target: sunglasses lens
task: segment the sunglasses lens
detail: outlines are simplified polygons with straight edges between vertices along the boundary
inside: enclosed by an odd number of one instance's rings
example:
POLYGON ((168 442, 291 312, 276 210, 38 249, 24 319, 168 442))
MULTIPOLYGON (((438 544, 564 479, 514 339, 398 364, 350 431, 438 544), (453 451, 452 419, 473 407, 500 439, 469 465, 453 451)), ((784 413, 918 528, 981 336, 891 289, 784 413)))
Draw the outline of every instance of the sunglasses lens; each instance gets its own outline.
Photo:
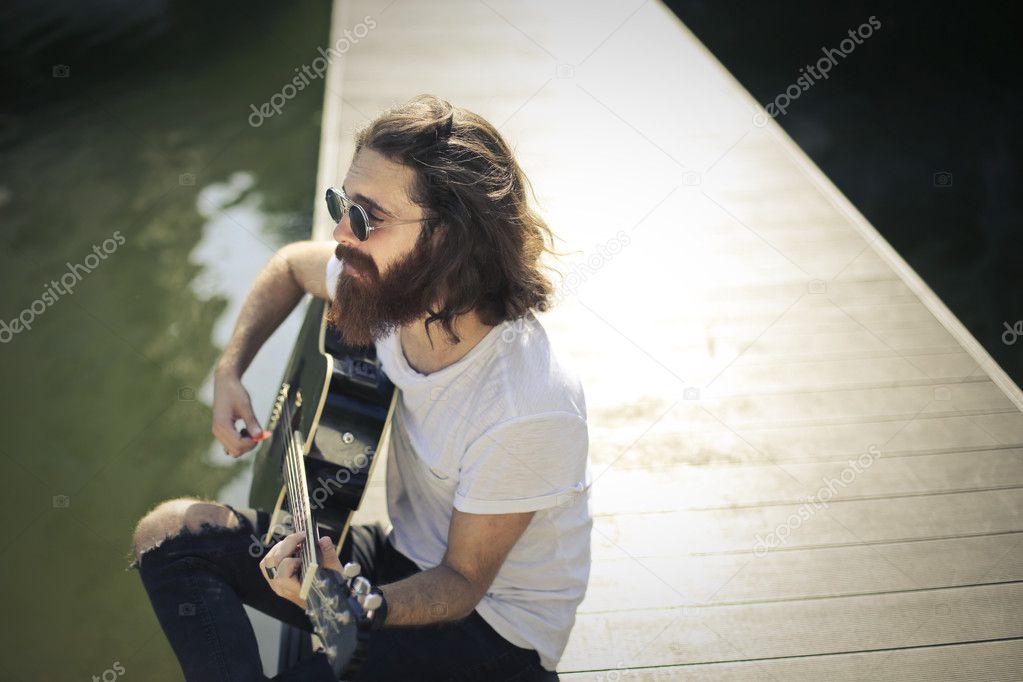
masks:
POLYGON ((357 205, 353 205, 349 213, 352 230, 355 235, 360 241, 364 241, 368 238, 367 223, 366 216, 362 208, 357 205))
POLYGON ((329 213, 332 219, 336 223, 340 222, 343 216, 343 211, 341 205, 340 198, 337 192, 332 189, 328 189, 326 193, 326 201, 329 213))

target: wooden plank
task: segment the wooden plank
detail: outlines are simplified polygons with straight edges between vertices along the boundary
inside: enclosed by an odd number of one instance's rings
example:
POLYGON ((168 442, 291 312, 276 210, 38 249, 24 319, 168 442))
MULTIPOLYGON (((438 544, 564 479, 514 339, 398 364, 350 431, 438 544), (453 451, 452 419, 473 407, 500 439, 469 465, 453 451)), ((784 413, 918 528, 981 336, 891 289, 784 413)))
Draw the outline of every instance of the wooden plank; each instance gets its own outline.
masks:
POLYGON ((818 360, 799 363, 745 363, 740 360, 713 381, 714 395, 724 395, 766 393, 863 388, 875 388, 914 385, 933 385, 946 382, 987 381, 987 377, 973 375, 976 365, 967 353, 956 352, 907 359, 902 357, 818 360))
POLYGON ((875 330, 861 328, 836 333, 825 330, 794 340, 769 335, 744 341, 741 350, 751 360, 772 360, 788 358, 832 357, 855 352, 889 350, 898 355, 907 351, 926 352, 930 354, 954 352, 960 348, 943 329, 875 330))
POLYGON ((672 403, 652 406, 647 413, 645 404, 623 407, 612 415, 599 415, 606 425, 590 427, 590 449, 592 465, 600 471, 612 462, 616 468, 664 467, 679 463, 698 464, 739 464, 758 465, 789 462, 840 461, 858 457, 876 447, 886 456, 911 456, 1023 446, 1023 435, 1019 430, 1023 417, 1019 413, 933 418, 923 414, 909 420, 856 422, 784 428, 733 426, 681 398, 672 403))
POLYGON ((703 409, 699 401, 684 400, 680 387, 673 400, 633 404, 597 414, 590 432, 591 455, 596 465, 617 460, 616 466, 651 463, 660 466, 670 463, 757 462, 824 460, 857 457, 874 444, 886 455, 926 454, 998 447, 1021 447, 1023 443, 1023 415, 1013 412, 955 417, 921 413, 909 419, 890 419, 886 416, 849 422, 800 425, 749 425, 728 422, 703 409))
MULTIPOLYGON (((877 306, 918 306, 919 302, 900 280, 885 278, 875 278, 863 280, 841 279, 824 282, 825 289, 819 293, 809 287, 813 278, 779 277, 773 280, 765 276, 752 281, 740 280, 701 281, 693 283, 693 290, 698 292, 700 301, 710 315, 748 311, 755 315, 781 306, 782 309, 802 296, 800 303, 808 316, 811 312, 828 312, 837 305, 849 310, 877 306)), ((670 314, 673 319, 685 312, 676 310, 653 310, 641 308, 647 314, 670 314)), ((921 313, 916 318, 920 321, 934 318, 921 313)), ((620 311, 624 316, 637 311, 624 309, 620 311)), ((669 254, 650 254, 658 258, 668 258, 669 254)), ((633 256, 627 252, 622 258, 633 256)))
POLYGON ((640 403, 598 413, 590 430, 591 461, 598 470, 613 462, 616 469, 635 467, 664 467, 679 463, 698 464, 762 464, 817 461, 844 461, 867 452, 871 445, 877 446, 885 457, 921 456, 931 454, 1023 446, 1023 415, 1016 412, 959 417, 937 417, 921 414, 910 420, 880 420, 782 428, 733 426, 720 421, 690 402, 678 399, 672 402, 640 403))
POLYGON ((827 496, 831 499, 864 499, 999 488, 1023 487, 1023 448, 997 449, 904 457, 866 453, 862 461, 795 462, 741 466, 673 464, 668 466, 633 468, 598 468, 594 470, 594 506, 598 515, 609 516, 624 513, 722 509, 736 507, 797 504, 811 497, 827 496))
MULTIPOLYGON (((748 327, 744 334, 710 334, 706 325, 695 321, 676 323, 676 330, 669 334, 657 330, 659 321, 655 316, 616 314, 582 317, 574 327, 576 334, 602 339, 600 344, 591 344, 572 350, 572 357, 581 367, 598 365, 611 355, 627 358, 634 375, 643 372, 652 380, 666 368, 693 386, 711 385, 738 363, 783 363, 870 358, 902 359, 907 369, 916 369, 919 376, 926 377, 926 371, 914 363, 914 356, 959 353, 960 349, 942 329, 921 329, 871 330, 852 324, 839 332, 825 329, 791 338, 765 324, 762 328, 748 327)), ((597 391, 609 382, 622 381, 618 375, 602 376, 595 373, 591 381, 597 391)), ((983 379, 983 374, 972 364, 970 371, 983 379)), ((581 303, 576 305, 585 313, 591 306, 581 303)), ((776 310, 776 316, 783 316, 784 308, 776 310)))
MULTIPOLYGON (((773 334, 763 328, 743 338, 715 338, 715 343, 722 351, 725 361, 729 362, 740 353, 751 361, 766 361, 836 357, 841 357, 866 351, 888 351, 897 356, 910 351, 927 354, 957 352, 959 347, 944 330, 936 328, 916 329, 875 330, 851 326, 846 330, 834 331, 823 329, 794 339, 773 334), (733 345, 736 352, 727 352, 733 345)), ((636 337, 643 340, 643 334, 639 333, 636 337)))
POLYGON ((1023 489, 1014 489, 913 497, 823 502, 819 500, 802 504, 744 508, 623 514, 608 517, 598 516, 594 522, 594 552, 615 547, 635 557, 670 556, 721 552, 752 553, 767 544, 771 551, 785 551, 799 548, 897 542, 918 539, 951 537, 1023 530, 1023 489))
MULTIPOLYGON (((869 315, 845 308, 814 306, 812 310, 801 301, 787 310, 780 316, 775 308, 767 308, 750 315, 735 314, 729 317, 721 315, 719 319, 713 319, 708 315, 693 315, 688 319, 706 324, 706 332, 717 338, 746 338, 752 332, 754 338, 769 332, 797 340, 817 334, 828 333, 853 332, 858 329, 865 329, 879 335, 898 332, 937 333, 943 330, 934 319, 914 320, 899 318, 895 312, 880 314, 881 306, 869 306, 873 320, 866 319, 869 315)), ((685 321, 688 316, 679 316, 680 320, 685 321)), ((897 310, 902 305, 893 305, 897 310)))
MULTIPOLYGON (((345 105, 343 96, 345 75, 345 60, 335 58, 328 61, 324 85, 324 99, 321 118, 321 133, 319 146, 316 185, 313 198, 313 215, 312 238, 318 240, 330 240, 335 224, 329 216, 323 196, 325 189, 333 184, 341 167, 346 161, 341 155, 338 140, 346 134, 344 127, 345 105)), ((349 3, 338 0, 333 0, 329 48, 346 39, 344 32, 349 26, 349 3)))
POLYGON ((623 660, 612 670, 562 673, 558 676, 567 682, 587 680, 613 682, 665 682, 671 680, 685 680, 689 682, 747 682, 751 680, 769 680, 789 682, 826 680, 830 682, 859 682, 866 680, 905 682, 932 682, 937 679, 946 682, 1017 682, 1023 666, 1023 642, 1019 638, 1010 640, 898 649, 791 659, 780 658, 723 663, 647 668, 628 668, 623 660))
MULTIPOLYGON (((917 348, 896 350, 884 344, 893 338, 885 335, 885 341, 863 330, 847 332, 864 343, 858 348, 845 336, 826 332, 808 338, 805 347, 799 351, 793 343, 783 348, 769 339, 706 337, 699 341, 689 336, 696 331, 691 329, 656 344, 640 345, 649 354, 637 352, 638 338, 615 340, 605 336, 604 344, 627 357, 631 373, 647 372, 646 384, 655 387, 667 368, 680 383, 707 391, 708 385, 720 395, 764 392, 768 390, 807 390, 898 385, 906 383, 986 381, 974 364, 957 350, 944 346, 921 346, 917 348), (845 369, 856 364, 867 365, 874 360, 880 368, 868 372, 866 381, 845 369), (815 384, 806 367, 822 367, 820 383, 815 384), (844 339, 841 349, 829 343, 825 336, 844 339), (886 368, 895 368, 893 376, 887 381, 879 375, 886 368), (772 370, 781 378, 771 380, 772 370), (757 386, 756 380, 764 382, 767 387, 757 386), (750 381, 747 392, 742 381, 750 381)), ((614 391, 605 399, 600 392, 623 381, 621 374, 594 378, 587 385, 599 400, 618 405, 627 401, 613 400, 614 391)), ((577 364, 600 363, 603 356, 595 349, 573 352, 572 357, 577 364)), ((917 332, 896 332, 902 334, 917 336, 917 332)), ((651 389, 646 395, 659 395, 651 389)))
POLYGON ((675 608, 646 611, 623 609, 613 613, 580 614, 560 667, 564 670, 610 670, 619 667, 641 667, 798 656, 807 656, 937 645, 1023 636, 1023 584, 1015 583, 877 595, 843 597, 747 605, 675 608))
POLYGON ((661 557, 633 557, 610 545, 596 551, 587 594, 579 612, 613 612, 625 607, 637 610, 655 610, 685 606, 705 606, 871 594, 1023 580, 1023 533, 873 545, 858 545, 770 552, 761 557, 749 554, 728 554, 661 557))

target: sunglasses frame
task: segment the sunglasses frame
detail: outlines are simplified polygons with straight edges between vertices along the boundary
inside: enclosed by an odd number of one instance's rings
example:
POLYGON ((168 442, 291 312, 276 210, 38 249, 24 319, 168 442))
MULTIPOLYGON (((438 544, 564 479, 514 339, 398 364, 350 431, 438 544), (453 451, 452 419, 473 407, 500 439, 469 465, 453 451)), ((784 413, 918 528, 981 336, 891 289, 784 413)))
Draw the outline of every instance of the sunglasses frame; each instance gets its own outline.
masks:
POLYGON ((329 214, 336 224, 342 221, 346 213, 352 218, 357 215, 359 220, 350 219, 353 234, 361 241, 366 241, 374 230, 390 227, 423 222, 424 219, 386 223, 374 226, 370 225, 370 217, 368 213, 362 206, 355 202, 345 193, 343 188, 328 187, 325 196, 329 214), (361 222, 361 228, 356 222, 361 222))

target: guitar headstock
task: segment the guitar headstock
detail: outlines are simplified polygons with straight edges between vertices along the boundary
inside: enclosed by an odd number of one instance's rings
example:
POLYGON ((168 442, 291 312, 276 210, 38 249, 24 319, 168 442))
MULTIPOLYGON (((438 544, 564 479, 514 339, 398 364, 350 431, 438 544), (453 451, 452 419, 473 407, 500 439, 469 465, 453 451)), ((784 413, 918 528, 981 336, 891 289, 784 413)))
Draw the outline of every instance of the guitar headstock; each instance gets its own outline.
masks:
POLYGON ((357 563, 347 563, 341 573, 320 566, 315 569, 306 603, 306 612, 312 623, 315 632, 323 643, 325 651, 334 673, 339 678, 348 666, 356 652, 359 641, 359 629, 368 625, 372 611, 381 605, 381 596, 371 592, 372 586, 366 578, 360 575, 361 569, 357 563))

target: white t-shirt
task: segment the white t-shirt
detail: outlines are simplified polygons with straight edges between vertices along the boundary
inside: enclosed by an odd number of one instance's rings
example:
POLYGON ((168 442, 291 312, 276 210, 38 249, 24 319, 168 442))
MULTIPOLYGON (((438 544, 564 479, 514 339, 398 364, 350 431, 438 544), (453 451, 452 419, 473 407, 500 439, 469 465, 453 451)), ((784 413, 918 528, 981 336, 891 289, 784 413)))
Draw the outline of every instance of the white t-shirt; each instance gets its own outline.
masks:
MULTIPOLYGON (((401 348, 397 330, 374 344, 385 373, 400 390, 394 416, 386 475, 387 502, 394 547, 424 570, 439 565, 445 552, 452 509, 479 514, 537 511, 530 524, 516 543, 476 610, 500 635, 517 646, 536 650, 545 669, 554 670, 564 650, 589 578, 592 517, 585 398, 578 376, 552 352, 547 335, 534 314, 496 326, 458 362, 425 376, 410 367, 401 348)), ((333 297, 342 263, 334 256, 327 265, 327 291, 333 297)), ((430 328, 435 337, 445 334, 438 323, 430 328)))

